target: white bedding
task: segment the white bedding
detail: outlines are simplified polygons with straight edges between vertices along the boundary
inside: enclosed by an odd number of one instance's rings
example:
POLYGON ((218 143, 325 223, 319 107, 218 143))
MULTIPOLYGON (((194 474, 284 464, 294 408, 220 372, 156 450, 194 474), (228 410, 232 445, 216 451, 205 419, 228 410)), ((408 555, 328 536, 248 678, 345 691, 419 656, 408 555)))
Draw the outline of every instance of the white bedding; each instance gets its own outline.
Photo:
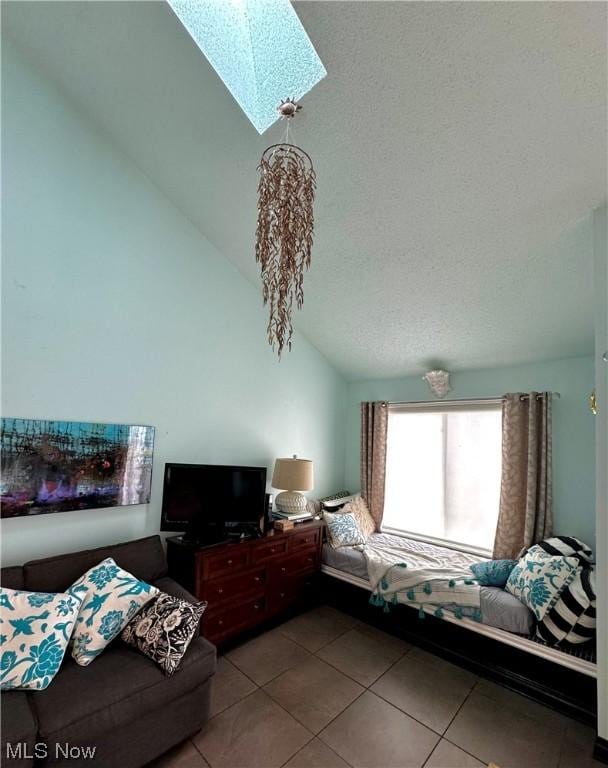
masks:
POLYGON ((480 561, 480 557, 402 537, 384 535, 381 540, 370 538, 363 550, 366 560, 369 580, 372 587, 373 599, 377 604, 395 603, 399 602, 417 606, 435 605, 440 613, 442 609, 454 610, 458 614, 466 615, 480 619, 480 589, 470 570, 470 565, 480 561))

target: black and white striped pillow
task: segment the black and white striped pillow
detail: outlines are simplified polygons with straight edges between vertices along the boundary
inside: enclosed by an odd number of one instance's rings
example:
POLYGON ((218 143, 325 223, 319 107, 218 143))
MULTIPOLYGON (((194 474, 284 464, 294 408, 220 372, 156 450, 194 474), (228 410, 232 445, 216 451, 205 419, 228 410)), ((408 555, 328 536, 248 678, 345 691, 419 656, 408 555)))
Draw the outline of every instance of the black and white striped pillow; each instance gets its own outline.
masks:
POLYGON ((559 599, 547 613, 537 627, 537 635, 550 645, 559 643, 580 644, 588 642, 596 636, 596 607, 595 574, 593 567, 593 551, 585 544, 576 538, 559 536, 547 539, 535 546, 551 556, 559 555, 577 558, 581 566, 575 578, 561 593, 559 599))
POLYGON ((535 546, 543 550, 549 555, 554 556, 576 557, 583 567, 594 562, 593 551, 585 543, 574 537, 556 536, 544 540, 535 546))

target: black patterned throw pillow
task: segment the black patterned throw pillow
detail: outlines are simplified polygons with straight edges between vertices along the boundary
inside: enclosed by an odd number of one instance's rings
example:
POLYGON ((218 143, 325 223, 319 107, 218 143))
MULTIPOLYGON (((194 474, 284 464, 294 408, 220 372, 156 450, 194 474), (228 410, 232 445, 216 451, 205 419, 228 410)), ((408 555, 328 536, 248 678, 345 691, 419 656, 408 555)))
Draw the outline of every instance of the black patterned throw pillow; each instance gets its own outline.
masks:
POLYGON ((200 620, 207 606, 207 602, 193 604, 165 593, 160 593, 158 597, 152 601, 128 623, 121 635, 122 640, 131 645, 156 662, 167 675, 172 675, 178 668, 192 639, 198 631, 200 620))

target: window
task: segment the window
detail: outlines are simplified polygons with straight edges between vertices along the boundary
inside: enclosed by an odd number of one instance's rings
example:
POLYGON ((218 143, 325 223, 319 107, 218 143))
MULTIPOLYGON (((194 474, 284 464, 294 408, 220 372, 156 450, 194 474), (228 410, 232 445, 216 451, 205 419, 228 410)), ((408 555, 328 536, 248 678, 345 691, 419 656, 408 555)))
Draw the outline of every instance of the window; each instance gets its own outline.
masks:
POLYGON ((491 401, 483 403, 432 403, 389 406, 385 500, 383 529, 415 536, 426 540, 457 544, 467 550, 487 552, 492 549, 498 517, 501 469, 501 401, 491 401))

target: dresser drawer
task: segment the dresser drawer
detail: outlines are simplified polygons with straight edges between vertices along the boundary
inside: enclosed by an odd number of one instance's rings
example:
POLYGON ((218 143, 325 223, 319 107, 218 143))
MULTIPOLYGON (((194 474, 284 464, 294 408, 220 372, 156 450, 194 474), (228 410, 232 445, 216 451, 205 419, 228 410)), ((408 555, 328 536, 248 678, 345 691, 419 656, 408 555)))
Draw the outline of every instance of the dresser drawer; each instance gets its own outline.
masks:
POLYGON ((201 598, 210 602, 210 607, 215 603, 222 601, 227 601, 246 593, 258 590, 263 589, 266 582, 266 572, 264 568, 260 568, 253 571, 249 571, 246 573, 208 581, 203 584, 201 598))
POLYGON ((254 545, 252 553, 252 559, 254 564, 287 554, 288 542, 287 538, 277 538, 274 542, 271 537, 271 540, 263 543, 254 545))
POLYGON ((268 609, 271 614, 280 612, 297 603, 306 603, 312 600, 316 594, 317 584, 316 582, 317 576, 313 573, 308 575, 302 575, 286 579, 269 590, 269 602, 268 609))
POLYGON ((321 531, 319 527, 314 529, 300 532, 290 537, 289 542, 289 548, 290 552, 293 552, 307 548, 318 547, 320 539, 321 531))
POLYGON ((296 585, 291 580, 286 579, 284 583, 279 586, 272 589, 269 595, 269 613, 275 613, 280 612, 288 607, 296 601, 299 593, 296 585))
POLYGON ((317 570, 319 562, 319 553, 316 551, 307 551, 293 555, 269 566, 271 573, 271 577, 274 582, 298 573, 305 573, 317 570))
POLYGON ((241 547, 234 547, 227 551, 215 554, 207 554, 202 558, 203 570, 203 578, 210 579, 246 568, 249 564, 250 552, 248 547, 243 546, 241 547))
POLYGON ((260 596, 226 610, 215 612, 205 616, 204 627, 204 636, 210 639, 218 638, 233 633, 238 630, 245 628, 262 620, 266 612, 267 602, 265 597, 260 596))

